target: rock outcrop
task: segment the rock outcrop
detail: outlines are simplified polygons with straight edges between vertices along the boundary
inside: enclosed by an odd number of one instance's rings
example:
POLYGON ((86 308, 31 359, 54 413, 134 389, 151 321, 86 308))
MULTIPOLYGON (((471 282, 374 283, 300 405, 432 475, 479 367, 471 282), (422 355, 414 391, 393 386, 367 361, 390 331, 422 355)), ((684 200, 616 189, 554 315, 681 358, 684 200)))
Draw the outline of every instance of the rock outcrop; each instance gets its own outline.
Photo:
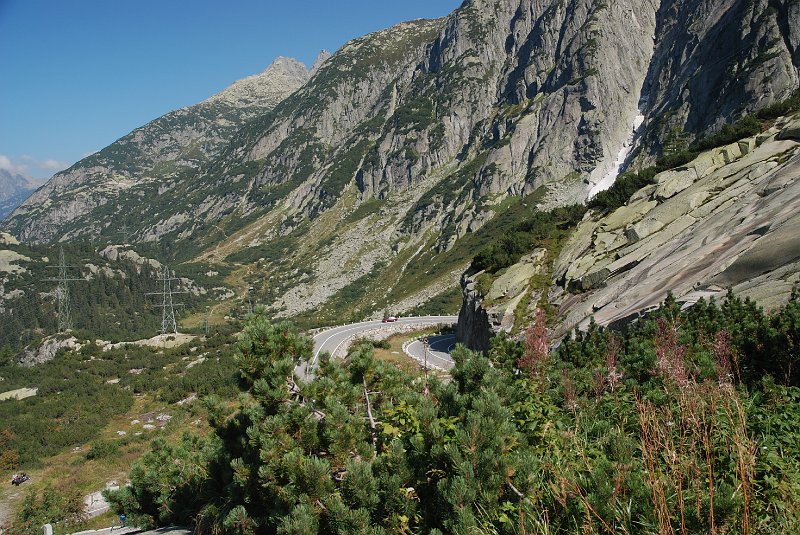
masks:
POLYGON ((5 232, 0 232, 0 245, 19 245, 19 240, 10 234, 5 232))
POLYGON ((695 160, 678 169, 656 175, 656 184, 637 191, 624 206, 602 217, 590 217, 582 222, 556 262, 555 279, 567 291, 559 297, 560 335, 574 327, 585 326, 591 316, 604 325, 627 321, 660 304, 670 290, 680 302, 691 304, 701 298, 722 297, 730 288, 740 297, 749 297, 768 309, 784 304, 800 279, 800 141, 796 130, 797 120, 782 121, 767 133, 703 153, 695 160))
POLYGON ((525 323, 532 315, 538 302, 546 288, 536 287, 534 276, 547 274, 547 250, 538 249, 506 269, 492 281, 489 288, 479 288, 482 284, 481 277, 486 276, 484 272, 466 271, 462 277, 461 282, 464 300, 460 313, 456 333, 457 340, 468 348, 479 351, 488 351, 490 339, 501 332, 511 333, 525 323))
POLYGON ((123 246, 115 245, 109 245, 98 253, 100 257, 113 262, 124 259, 130 261, 136 266, 137 272, 141 272, 141 268, 147 266, 151 270, 161 270, 164 266, 157 260, 143 257, 135 251, 131 249, 127 249, 123 246))
MULTIPOLYGON (((768 310, 785 304, 800 282, 800 137, 800 116, 781 120, 767 132, 703 153, 686 165, 656 175, 655 182, 634 193, 625 205, 607 214, 589 213, 573 232, 553 266, 552 279, 547 298, 558 310, 552 334, 556 339, 576 328, 586 328, 592 318, 600 325, 622 326, 660 305, 670 291, 686 307, 701 299, 723 298, 730 289, 739 296, 750 298, 768 310)), ((501 331, 518 331, 531 323, 531 307, 518 311, 519 296, 506 302, 500 296, 514 295, 518 287, 508 283, 524 272, 530 258, 525 258, 494 281, 489 291, 479 291, 481 273, 466 271, 462 279, 464 301, 459 320, 458 339, 469 348, 486 351, 492 338, 501 331)), ((530 300, 538 301, 541 292, 530 300)))
POLYGON ((26 348, 19 358, 19 364, 25 367, 30 367, 53 360, 58 352, 63 349, 79 351, 82 346, 74 336, 55 335, 50 337, 45 338, 39 346, 26 348))

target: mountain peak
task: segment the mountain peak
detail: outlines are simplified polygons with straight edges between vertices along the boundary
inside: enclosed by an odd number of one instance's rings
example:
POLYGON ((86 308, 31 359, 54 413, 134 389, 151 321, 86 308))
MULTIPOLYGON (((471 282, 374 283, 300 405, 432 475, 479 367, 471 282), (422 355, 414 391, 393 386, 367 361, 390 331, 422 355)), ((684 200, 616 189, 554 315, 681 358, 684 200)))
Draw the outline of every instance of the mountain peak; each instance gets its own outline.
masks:
POLYGON ((328 50, 323 49, 317 56, 310 69, 310 73, 313 75, 332 55, 328 50))
POLYGON ((35 179, 26 175, 0 168, 0 220, 1 220, 23 202, 33 191, 44 183, 44 180, 35 179))
POLYGON ((207 99, 204 103, 224 103, 235 107, 264 106, 275 106, 276 93, 284 93, 277 88, 299 87, 307 81, 310 76, 309 71, 303 63, 293 58, 279 56, 263 71, 236 81, 219 93, 207 99))
POLYGON ((46 181, 41 179, 36 179, 25 174, 10 171, 6 169, 0 168, 0 200, 7 194, 12 194, 19 190, 31 190, 37 188, 46 181))
POLYGON ((284 56, 278 56, 273 61, 263 72, 254 76, 259 76, 268 73, 279 73, 298 76, 308 75, 308 69, 303 63, 293 58, 284 56))

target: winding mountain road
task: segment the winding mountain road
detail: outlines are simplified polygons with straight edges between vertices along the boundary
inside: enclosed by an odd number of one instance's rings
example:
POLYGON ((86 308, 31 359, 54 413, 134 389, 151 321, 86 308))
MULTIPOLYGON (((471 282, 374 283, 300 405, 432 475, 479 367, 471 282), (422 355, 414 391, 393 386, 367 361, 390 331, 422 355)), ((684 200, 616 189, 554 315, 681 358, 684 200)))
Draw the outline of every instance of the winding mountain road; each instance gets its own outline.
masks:
MULTIPOLYGON (((386 323, 380 320, 374 320, 340 326, 324 330, 313 336, 314 342, 314 353, 306 371, 306 365, 301 365, 296 368, 296 372, 300 377, 307 379, 318 365, 319 356, 326 351, 334 358, 343 356, 351 342, 357 338, 378 330, 393 331, 399 331, 404 327, 413 327, 422 329, 440 324, 451 325, 457 323, 458 316, 419 316, 417 317, 402 317, 393 322, 386 323)), ((430 364, 435 364, 432 360, 430 364)))
POLYGON ((448 371, 455 365, 450 355, 450 351, 456 343, 456 338, 454 334, 446 334, 444 335, 432 336, 428 337, 427 359, 424 342, 421 340, 417 340, 409 344, 405 347, 406 353, 423 365, 427 364, 431 368, 437 369, 443 371, 448 371))

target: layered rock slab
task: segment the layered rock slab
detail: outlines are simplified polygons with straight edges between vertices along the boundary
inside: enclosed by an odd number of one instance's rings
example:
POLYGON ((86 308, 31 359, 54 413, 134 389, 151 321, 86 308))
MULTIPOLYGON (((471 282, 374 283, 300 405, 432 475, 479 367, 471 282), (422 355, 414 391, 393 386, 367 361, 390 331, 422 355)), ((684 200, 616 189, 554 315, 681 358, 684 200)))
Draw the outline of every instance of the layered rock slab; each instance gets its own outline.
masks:
POLYGON ((771 309, 786 301, 800 276, 800 143, 793 139, 777 139, 777 129, 768 137, 750 138, 742 142, 705 153, 682 169, 657 175, 655 188, 649 186, 633 195, 628 205, 602 217, 587 218, 579 227, 556 263, 556 276, 565 288, 584 292, 561 297, 559 334, 563 334, 574 327, 585 326, 592 315, 598 323, 606 325, 628 320, 660 303, 670 290, 681 302, 692 304, 702 297, 720 297, 730 289, 741 296, 754 298, 761 305, 771 309), (603 234, 602 229, 610 229, 619 238, 611 240, 603 234))

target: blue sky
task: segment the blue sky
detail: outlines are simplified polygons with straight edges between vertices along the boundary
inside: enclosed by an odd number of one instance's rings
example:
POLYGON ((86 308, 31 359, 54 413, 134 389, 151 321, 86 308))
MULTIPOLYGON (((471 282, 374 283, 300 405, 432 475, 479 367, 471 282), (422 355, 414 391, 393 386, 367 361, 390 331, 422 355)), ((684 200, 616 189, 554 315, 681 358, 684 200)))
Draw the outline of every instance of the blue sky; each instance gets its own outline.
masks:
POLYGON ((292 2, 271 0, 0 0, 0 167, 44 178, 105 146, 139 126, 171 110, 199 102, 238 79, 264 70, 277 55, 289 56, 310 64, 321 49, 336 50, 348 40, 405 20, 444 16, 460 5, 461 0, 310 0, 292 2))

